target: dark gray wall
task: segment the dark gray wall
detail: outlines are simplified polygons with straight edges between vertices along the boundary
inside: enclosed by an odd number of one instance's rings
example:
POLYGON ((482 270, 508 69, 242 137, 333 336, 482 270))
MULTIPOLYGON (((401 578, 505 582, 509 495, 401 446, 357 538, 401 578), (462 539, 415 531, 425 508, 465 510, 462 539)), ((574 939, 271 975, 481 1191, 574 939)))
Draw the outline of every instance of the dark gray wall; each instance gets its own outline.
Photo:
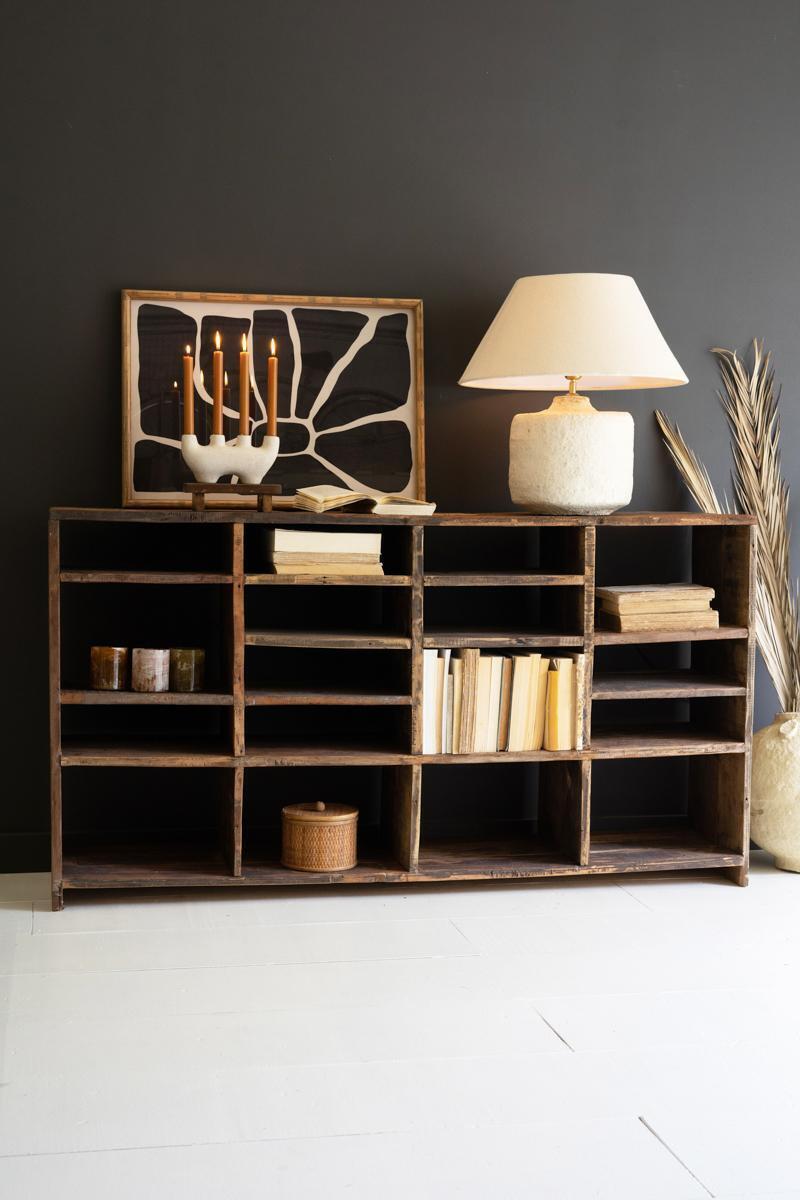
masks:
MULTIPOLYGON (((119 289, 129 287, 421 296, 425 300, 429 491, 442 507, 506 508, 507 429, 513 412, 533 405, 525 397, 460 391, 454 382, 511 282, 520 274, 587 270, 631 273, 692 382, 685 389, 617 396, 637 417, 635 508, 685 507, 686 501, 656 436, 651 409, 663 403, 725 487, 729 460, 709 346, 741 346, 761 334, 774 350, 785 393, 783 420, 787 475, 798 485, 800 220, 798 32, 800 8, 794 0, 679 0, 658 4, 644 0, 394 0, 244 0, 229 6, 208 2, 83 0, 78 4, 7 1, 3 6, 3 307, 0 329, 6 445, 3 455, 3 677, 19 698, 4 711, 0 832, 10 834, 0 866, 45 865, 47 815, 45 520, 48 505, 119 502, 119 289)), ((775 698, 762 679, 756 721, 771 717, 775 698)))

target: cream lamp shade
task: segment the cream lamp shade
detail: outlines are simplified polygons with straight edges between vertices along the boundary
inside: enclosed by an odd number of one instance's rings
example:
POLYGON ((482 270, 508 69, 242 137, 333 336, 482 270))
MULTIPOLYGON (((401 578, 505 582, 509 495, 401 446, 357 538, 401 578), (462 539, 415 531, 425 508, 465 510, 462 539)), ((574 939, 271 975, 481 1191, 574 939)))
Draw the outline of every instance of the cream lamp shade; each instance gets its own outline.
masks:
POLYGON ((588 390, 635 389, 681 385, 689 381, 660 332, 633 278, 621 275, 580 273, 523 277, 515 283, 459 380, 462 386, 496 390, 558 391, 569 383, 569 393, 556 397, 545 412, 516 414, 511 425, 509 483, 513 501, 533 512, 606 514, 630 502, 633 485, 633 418, 626 412, 597 412, 586 397, 575 392, 575 383, 588 390))

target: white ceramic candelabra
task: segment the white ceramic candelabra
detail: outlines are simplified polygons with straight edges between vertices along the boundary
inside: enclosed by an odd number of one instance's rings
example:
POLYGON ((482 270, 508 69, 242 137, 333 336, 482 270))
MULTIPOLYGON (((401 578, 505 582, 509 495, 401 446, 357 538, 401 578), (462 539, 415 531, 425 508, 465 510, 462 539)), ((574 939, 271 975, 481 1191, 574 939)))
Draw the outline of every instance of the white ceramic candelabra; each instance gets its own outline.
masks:
POLYGON ((223 434, 211 434, 208 445, 200 445, 195 434, 183 434, 181 440, 182 457, 194 475, 197 483, 217 483, 222 476, 235 475, 243 484, 260 484, 277 457, 280 441, 277 436, 265 436, 261 446, 253 447, 251 435, 240 434, 233 443, 227 443, 223 434))

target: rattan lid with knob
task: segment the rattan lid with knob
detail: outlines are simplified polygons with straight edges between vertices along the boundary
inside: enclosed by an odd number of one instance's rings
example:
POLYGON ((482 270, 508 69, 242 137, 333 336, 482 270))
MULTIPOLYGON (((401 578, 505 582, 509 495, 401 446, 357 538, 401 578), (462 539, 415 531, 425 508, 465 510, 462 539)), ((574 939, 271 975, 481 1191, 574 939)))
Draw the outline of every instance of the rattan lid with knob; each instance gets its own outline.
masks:
POLYGON ((296 820, 306 821, 329 824, 340 823, 345 823, 357 816, 358 810, 353 807, 338 803, 327 803, 320 801, 305 803, 299 803, 285 806, 282 811, 284 815, 296 820))

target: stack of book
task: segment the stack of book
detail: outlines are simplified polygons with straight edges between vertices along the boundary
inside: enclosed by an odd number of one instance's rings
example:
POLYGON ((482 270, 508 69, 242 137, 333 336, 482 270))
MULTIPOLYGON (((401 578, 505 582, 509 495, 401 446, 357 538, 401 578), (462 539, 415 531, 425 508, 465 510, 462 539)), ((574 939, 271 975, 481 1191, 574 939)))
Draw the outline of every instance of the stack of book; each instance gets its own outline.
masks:
POLYGON ((663 585, 626 585, 596 588, 596 596, 599 602, 599 614, 605 628, 620 632, 648 632, 677 629, 681 630, 714 629, 719 627, 719 613, 710 606, 715 594, 714 588, 689 583, 678 583, 663 585))
POLYGON ((583 749, 583 717, 585 702, 585 655, 551 658, 537 653, 506 655, 483 654, 476 648, 423 651, 423 754, 458 754, 583 749))
POLYGON ((267 531, 268 558, 273 572, 279 575, 313 575, 317 576, 348 575, 380 576, 384 574, 381 559, 381 536, 379 532, 371 533, 340 531, 292 530, 276 528, 267 531))

